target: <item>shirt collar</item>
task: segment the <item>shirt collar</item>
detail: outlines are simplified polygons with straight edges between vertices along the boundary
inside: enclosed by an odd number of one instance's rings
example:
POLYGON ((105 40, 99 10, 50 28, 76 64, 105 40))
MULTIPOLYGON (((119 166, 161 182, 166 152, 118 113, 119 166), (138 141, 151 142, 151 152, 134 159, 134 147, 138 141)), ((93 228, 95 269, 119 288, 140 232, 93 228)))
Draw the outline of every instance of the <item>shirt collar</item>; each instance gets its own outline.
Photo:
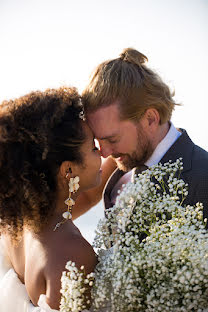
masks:
POLYGON ((170 123, 170 128, 168 132, 161 142, 159 143, 151 156, 145 163, 146 166, 150 167, 159 163, 159 162, 163 157, 165 154, 178 138, 180 137, 181 133, 175 127, 171 121, 170 123))

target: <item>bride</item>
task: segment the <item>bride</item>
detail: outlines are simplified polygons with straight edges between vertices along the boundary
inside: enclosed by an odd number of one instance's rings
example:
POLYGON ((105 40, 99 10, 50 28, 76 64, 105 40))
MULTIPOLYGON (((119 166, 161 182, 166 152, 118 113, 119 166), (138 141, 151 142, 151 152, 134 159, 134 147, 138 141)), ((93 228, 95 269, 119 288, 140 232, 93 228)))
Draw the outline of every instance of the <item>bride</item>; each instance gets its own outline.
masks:
POLYGON ((95 146, 92 132, 82 118, 83 114, 80 98, 75 88, 62 88, 56 89, 49 89, 44 92, 34 92, 13 101, 3 102, 0 106, 0 229, 1 236, 0 243, 0 312, 51 311, 58 310, 60 301, 61 274, 65 269, 66 262, 70 260, 76 263, 78 268, 84 265, 86 274, 90 273, 94 268, 97 262, 97 258, 92 247, 83 237, 72 221, 71 216, 76 207, 73 202, 79 197, 79 209, 85 210, 85 206, 95 204, 101 193, 107 179, 115 167, 114 163, 110 160, 103 164, 103 173, 101 167, 101 159, 99 151, 95 146))

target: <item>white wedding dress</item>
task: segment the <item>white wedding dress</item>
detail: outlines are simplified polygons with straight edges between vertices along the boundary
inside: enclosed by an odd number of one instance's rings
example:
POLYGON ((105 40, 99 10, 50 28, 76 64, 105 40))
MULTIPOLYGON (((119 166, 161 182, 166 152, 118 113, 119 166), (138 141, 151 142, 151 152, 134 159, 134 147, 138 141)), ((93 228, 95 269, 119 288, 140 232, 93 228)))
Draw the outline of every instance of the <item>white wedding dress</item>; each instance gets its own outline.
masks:
MULTIPOLYGON (((58 310, 51 309, 46 302, 46 296, 42 294, 39 298, 38 307, 36 307, 32 304, 28 295, 26 289, 25 285, 21 282, 13 268, 5 252, 3 243, 0 238, 0 312, 58 312, 58 310)), ((109 311, 109 308, 105 308, 100 311, 101 312, 109 311)), ((87 309, 81 312, 89 312, 87 309)))

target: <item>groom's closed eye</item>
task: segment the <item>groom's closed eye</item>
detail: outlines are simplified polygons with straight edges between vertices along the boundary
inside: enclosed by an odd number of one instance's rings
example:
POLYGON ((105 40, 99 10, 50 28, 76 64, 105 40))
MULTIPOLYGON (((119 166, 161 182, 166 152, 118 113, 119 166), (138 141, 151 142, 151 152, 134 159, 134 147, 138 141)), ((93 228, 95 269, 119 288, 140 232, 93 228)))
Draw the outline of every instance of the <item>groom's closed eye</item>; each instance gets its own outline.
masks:
POLYGON ((109 139, 108 142, 112 144, 114 144, 118 142, 119 141, 118 137, 117 139, 109 139))
POLYGON ((119 135, 115 135, 113 136, 108 138, 107 140, 110 144, 114 144, 119 142, 121 138, 121 136, 119 135))

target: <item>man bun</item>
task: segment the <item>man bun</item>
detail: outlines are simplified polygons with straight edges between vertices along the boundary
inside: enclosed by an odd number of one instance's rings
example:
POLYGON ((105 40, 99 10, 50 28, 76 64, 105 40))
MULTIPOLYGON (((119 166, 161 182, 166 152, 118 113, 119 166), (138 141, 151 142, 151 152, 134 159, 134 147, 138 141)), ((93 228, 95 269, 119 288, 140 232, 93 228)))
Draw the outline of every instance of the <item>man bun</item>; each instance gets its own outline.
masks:
POLYGON ((136 50, 132 48, 125 48, 120 55, 120 59, 127 62, 138 65, 140 67, 145 64, 148 60, 148 58, 143 54, 136 50))

